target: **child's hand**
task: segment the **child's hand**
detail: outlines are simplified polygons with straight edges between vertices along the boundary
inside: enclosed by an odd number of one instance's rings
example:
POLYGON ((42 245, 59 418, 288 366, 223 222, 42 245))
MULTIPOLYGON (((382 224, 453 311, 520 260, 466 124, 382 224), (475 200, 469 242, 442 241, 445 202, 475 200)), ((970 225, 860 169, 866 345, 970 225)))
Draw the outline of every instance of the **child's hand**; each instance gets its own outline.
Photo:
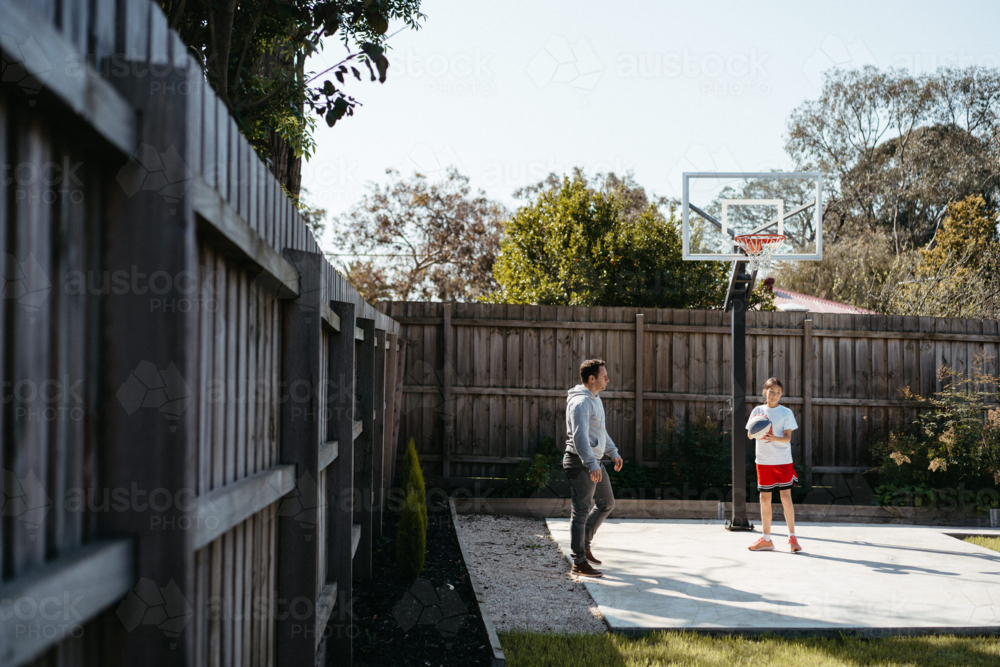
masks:
POLYGON ((771 433, 767 433, 760 439, 766 442, 771 442, 773 437, 771 433))

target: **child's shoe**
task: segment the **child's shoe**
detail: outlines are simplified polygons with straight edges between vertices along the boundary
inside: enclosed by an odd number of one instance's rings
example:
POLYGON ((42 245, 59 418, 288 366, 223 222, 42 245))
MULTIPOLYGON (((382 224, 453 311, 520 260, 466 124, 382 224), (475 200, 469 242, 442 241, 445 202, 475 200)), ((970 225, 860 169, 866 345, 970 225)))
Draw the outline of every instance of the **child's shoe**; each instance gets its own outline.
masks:
POLYGON ((772 541, 766 541, 762 536, 752 545, 748 549, 752 551, 774 551, 774 546, 772 541))
POLYGON ((802 551, 802 547, 799 544, 795 536, 790 536, 788 542, 790 549, 791 553, 796 553, 802 551))

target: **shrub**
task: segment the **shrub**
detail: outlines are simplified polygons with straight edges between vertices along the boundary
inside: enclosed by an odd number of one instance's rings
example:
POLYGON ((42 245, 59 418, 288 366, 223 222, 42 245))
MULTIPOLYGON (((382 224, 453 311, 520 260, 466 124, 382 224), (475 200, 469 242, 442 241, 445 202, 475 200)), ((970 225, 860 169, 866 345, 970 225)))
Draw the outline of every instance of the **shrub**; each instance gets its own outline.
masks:
POLYGON ((426 487, 421 465, 416 447, 414 438, 410 438, 405 451, 401 471, 401 479, 402 487, 405 493, 412 491, 416 493, 420 500, 425 504, 426 500, 426 487))
POLYGON ((664 429, 657 431, 653 439, 657 459, 663 471, 661 481, 666 486, 681 488, 686 483, 690 488, 702 491, 712 488, 722 489, 731 485, 731 446, 717 421, 706 415, 699 415, 678 426, 674 419, 668 420, 664 429))
POLYGON ((424 528, 426 532, 427 520, 426 487, 421 465, 414 438, 410 438, 405 451, 401 471, 401 479, 404 498, 411 493, 415 494, 421 513, 424 528))
POLYGON ((984 372, 985 356, 973 360, 973 370, 968 377, 944 366, 938 371, 945 387, 930 398, 917 396, 905 389, 903 394, 921 408, 920 416, 907 431, 890 435, 872 447, 873 457, 879 468, 879 484, 876 488, 876 504, 886 505, 949 506, 955 501, 964 507, 968 494, 972 494, 977 512, 997 506, 997 489, 1000 484, 1000 408, 996 407, 997 391, 991 388, 996 380, 984 372))
POLYGON ((637 492, 642 489, 656 489, 661 478, 660 470, 649 466, 626 462, 621 471, 615 472, 611 466, 607 468, 610 483, 617 498, 625 490, 637 492))
POLYGON ((540 439, 536 448, 536 453, 533 459, 519 462, 514 470, 507 477, 507 497, 518 498, 525 498, 548 486, 553 477, 561 470, 561 455, 555 444, 554 438, 546 436, 540 439))
POLYGON ((408 579, 414 579, 424 570, 426 548, 427 528, 427 509, 425 501, 419 496, 414 488, 407 492, 405 497, 396 536, 396 556, 400 574, 408 579))

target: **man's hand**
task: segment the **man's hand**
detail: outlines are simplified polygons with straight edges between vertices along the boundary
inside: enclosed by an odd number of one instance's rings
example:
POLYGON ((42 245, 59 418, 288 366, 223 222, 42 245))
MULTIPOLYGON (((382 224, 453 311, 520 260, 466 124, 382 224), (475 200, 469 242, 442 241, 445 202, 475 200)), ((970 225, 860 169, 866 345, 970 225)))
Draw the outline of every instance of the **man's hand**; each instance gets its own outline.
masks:
POLYGON ((590 472, 590 477, 593 483, 598 483, 602 480, 602 473, 601 469, 590 472))
POLYGON ((617 457, 613 459, 614 463, 614 469, 616 472, 620 471, 624 463, 622 458, 621 457, 617 457))

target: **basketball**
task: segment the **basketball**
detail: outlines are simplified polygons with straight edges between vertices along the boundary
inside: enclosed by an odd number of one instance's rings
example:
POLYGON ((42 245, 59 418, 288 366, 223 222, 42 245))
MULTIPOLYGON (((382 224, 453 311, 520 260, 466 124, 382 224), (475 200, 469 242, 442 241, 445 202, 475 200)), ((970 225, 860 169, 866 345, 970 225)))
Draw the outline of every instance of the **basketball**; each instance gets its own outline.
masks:
POLYGON ((756 415, 753 419, 748 428, 751 438, 756 439, 762 438, 767 434, 772 433, 772 423, 766 415, 756 415))

